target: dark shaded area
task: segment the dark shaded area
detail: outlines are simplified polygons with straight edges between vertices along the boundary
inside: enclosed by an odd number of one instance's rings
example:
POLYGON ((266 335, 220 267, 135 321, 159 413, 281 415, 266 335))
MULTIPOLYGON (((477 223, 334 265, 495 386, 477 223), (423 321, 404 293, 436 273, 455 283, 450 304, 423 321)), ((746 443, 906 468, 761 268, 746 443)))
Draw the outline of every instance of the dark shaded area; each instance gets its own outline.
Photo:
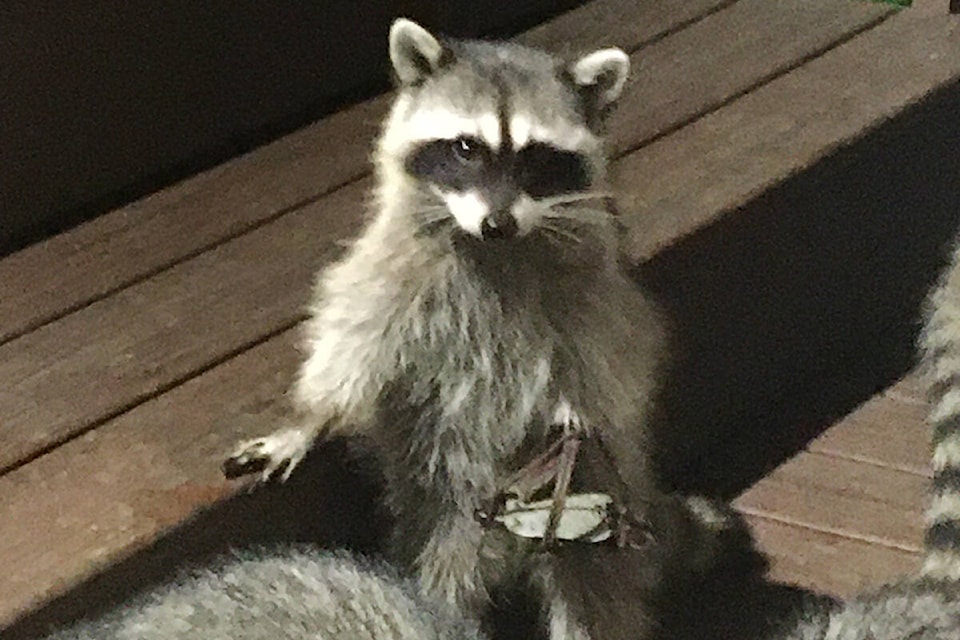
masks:
POLYGON ((519 583, 510 588, 491 593, 492 605, 483 621, 484 627, 494 640, 548 640, 542 622, 540 604, 536 594, 519 583))
POLYGON ((489 0, 383 0, 214 4, 175 0, 147 5, 82 1, 62 5, 13 0, 0 7, 0 89, 4 101, 0 128, 0 256, 138 198, 290 132, 337 109, 385 90, 390 85, 386 38, 390 22, 400 14, 417 19, 430 28, 463 37, 512 35, 579 4, 584 0, 522 0, 506 3, 489 0))
POLYGON ((658 640, 681 638, 688 640, 781 640, 799 622, 802 613, 810 613, 828 609, 835 601, 828 596, 814 593, 797 587, 760 580, 744 580, 740 572, 717 571, 687 585, 685 589, 664 593, 672 605, 663 614, 664 632, 657 636, 658 640))
POLYGON ((666 385, 659 468, 669 487, 732 498, 854 407, 907 372, 914 363, 922 300, 946 262, 960 216, 960 88, 953 84, 868 135, 673 246, 639 268, 637 274, 659 297, 676 323, 676 343, 682 354, 666 385))

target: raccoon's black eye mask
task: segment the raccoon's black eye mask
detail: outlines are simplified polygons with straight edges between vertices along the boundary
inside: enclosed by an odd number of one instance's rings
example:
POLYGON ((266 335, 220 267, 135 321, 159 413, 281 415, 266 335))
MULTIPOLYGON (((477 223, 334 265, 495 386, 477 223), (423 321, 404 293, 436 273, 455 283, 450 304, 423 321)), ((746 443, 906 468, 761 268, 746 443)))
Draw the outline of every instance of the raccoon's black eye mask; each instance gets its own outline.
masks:
POLYGON ((445 139, 429 141, 410 154, 405 163, 406 169, 411 175, 447 190, 460 192, 476 189, 482 191, 495 185, 510 183, 534 199, 586 190, 590 185, 589 164, 586 157, 579 153, 561 150, 544 143, 534 142, 515 152, 509 149, 496 153, 476 137, 461 137, 453 140, 445 139))

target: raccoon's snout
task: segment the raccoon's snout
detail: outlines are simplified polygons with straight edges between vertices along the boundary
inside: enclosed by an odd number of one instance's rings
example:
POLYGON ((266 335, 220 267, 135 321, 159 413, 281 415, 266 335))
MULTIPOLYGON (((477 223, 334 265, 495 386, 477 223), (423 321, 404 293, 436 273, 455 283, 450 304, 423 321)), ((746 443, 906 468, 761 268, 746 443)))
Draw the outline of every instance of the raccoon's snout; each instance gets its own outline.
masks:
POLYGON ((485 217, 481 225, 481 235, 484 240, 509 239, 517 235, 518 229, 518 224, 514 215, 509 210, 501 210, 485 217))

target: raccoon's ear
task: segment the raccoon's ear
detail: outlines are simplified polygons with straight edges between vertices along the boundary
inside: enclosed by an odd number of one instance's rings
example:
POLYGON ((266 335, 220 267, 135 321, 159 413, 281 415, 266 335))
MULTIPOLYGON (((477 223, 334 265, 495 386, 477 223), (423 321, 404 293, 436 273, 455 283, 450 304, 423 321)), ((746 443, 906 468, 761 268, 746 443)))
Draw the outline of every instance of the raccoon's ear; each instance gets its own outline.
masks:
POLYGON ((411 20, 399 18, 391 26, 389 37, 389 53, 394 70, 401 84, 408 85, 417 84, 435 72, 441 65, 447 52, 439 40, 422 27, 411 20))
POLYGON ((594 107, 601 109, 613 103, 620 95, 629 73, 630 62, 626 53, 618 48, 609 48, 596 51, 582 57, 569 66, 568 71, 570 77, 573 81, 590 99, 594 107))

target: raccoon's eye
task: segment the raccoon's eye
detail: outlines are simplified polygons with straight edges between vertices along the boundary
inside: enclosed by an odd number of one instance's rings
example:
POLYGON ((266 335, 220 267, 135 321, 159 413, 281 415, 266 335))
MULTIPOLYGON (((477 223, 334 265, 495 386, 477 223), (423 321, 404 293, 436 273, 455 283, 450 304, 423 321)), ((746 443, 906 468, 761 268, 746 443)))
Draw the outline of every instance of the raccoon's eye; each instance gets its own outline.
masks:
POLYGON ((490 154, 488 148, 476 139, 463 137, 454 140, 442 138, 426 142, 411 152, 404 162, 406 170, 414 177, 454 191, 463 191, 471 187, 483 173, 490 154))
POLYGON ((482 161, 484 156, 484 147, 482 143, 474 138, 468 137, 461 137, 451 141, 450 146, 454 156, 463 164, 476 164, 482 161))

